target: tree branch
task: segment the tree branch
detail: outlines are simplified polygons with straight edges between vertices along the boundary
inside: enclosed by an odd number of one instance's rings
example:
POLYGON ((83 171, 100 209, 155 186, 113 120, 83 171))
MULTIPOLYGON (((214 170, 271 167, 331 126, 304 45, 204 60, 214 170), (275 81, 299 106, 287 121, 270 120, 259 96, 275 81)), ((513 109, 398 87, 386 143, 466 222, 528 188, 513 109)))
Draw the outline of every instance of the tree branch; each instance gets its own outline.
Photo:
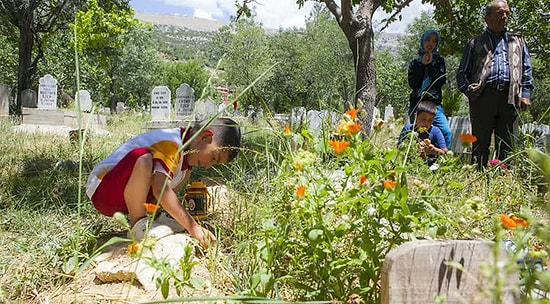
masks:
POLYGON ((342 12, 339 6, 332 0, 321 0, 321 2, 325 3, 326 6, 329 10, 335 17, 338 23, 340 24, 342 20, 342 12))
POLYGON ((393 13, 387 18, 385 20, 384 24, 380 30, 381 32, 385 30, 391 23, 397 19, 397 16, 399 16, 401 12, 404 8, 409 6, 412 1, 413 0, 406 0, 402 3, 396 3, 393 8, 393 13))

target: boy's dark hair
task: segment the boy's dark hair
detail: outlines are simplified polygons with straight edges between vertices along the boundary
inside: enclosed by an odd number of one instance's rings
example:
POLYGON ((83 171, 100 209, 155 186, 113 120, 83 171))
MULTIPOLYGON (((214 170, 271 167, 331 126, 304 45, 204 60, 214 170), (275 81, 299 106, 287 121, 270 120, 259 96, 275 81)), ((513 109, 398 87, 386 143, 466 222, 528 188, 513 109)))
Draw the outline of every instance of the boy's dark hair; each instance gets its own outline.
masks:
POLYGON ((434 115, 437 113, 437 108, 436 104, 430 101, 422 101, 418 103, 416 107, 416 113, 418 114, 422 112, 428 113, 434 115))
MULTIPOLYGON (((213 142, 219 145, 219 147, 228 152, 228 161, 233 160, 237 155, 241 147, 241 130, 239 125, 232 119, 223 117, 224 118, 216 118, 212 123, 208 125, 205 129, 209 129, 213 131, 213 142)), ((194 130, 198 130, 208 123, 208 120, 204 120, 196 123, 193 127, 194 130)))

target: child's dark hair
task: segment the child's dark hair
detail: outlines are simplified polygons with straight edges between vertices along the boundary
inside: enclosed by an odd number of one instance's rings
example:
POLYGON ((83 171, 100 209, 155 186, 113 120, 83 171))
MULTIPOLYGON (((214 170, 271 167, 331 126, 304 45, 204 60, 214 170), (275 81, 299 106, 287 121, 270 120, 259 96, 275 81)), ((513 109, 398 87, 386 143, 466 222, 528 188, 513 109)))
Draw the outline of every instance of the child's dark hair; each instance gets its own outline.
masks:
MULTIPOLYGON (((237 155, 241 147, 241 130, 239 125, 233 120, 229 118, 221 117, 223 118, 216 118, 212 123, 208 125, 205 129, 209 129, 213 131, 213 142, 218 144, 219 147, 228 152, 228 161, 233 160, 237 155)), ((204 120, 196 123, 193 127, 194 130, 198 130, 208 123, 208 120, 204 120)))
POLYGON ((434 115, 437 113, 437 108, 436 104, 430 101, 421 101, 417 104, 416 108, 416 112, 417 114, 423 112, 428 113, 434 115))

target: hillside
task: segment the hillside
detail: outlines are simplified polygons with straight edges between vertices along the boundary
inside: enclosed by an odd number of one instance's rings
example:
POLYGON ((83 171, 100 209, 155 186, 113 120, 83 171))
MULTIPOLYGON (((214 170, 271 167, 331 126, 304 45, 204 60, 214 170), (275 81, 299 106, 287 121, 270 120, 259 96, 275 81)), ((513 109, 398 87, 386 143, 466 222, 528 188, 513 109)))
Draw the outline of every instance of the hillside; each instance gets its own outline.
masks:
MULTIPOLYGON (((215 32, 223 26, 228 24, 223 22, 183 15, 135 12, 135 17, 140 20, 149 23, 153 25, 153 36, 158 45, 158 49, 168 57, 173 60, 178 60, 201 57, 207 59, 207 51, 211 40, 215 32)), ((397 50, 399 34, 393 33, 381 33, 375 41, 375 47, 377 50, 388 49, 393 53, 397 50)), ((269 33, 276 33, 275 29, 265 29, 269 33)))

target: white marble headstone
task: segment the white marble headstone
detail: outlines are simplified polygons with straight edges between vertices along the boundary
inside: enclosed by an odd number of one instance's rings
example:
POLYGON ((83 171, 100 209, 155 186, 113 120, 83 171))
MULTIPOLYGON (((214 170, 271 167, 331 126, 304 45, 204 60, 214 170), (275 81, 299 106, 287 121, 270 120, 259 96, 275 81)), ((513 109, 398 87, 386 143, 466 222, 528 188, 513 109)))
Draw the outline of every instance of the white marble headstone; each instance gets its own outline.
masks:
POLYGON ((215 104, 211 99, 206 99, 198 102, 196 106, 197 107, 196 112, 196 119, 198 120, 202 120, 210 118, 216 115, 218 107, 215 104))
POLYGON ((194 89, 187 84, 181 84, 176 90, 175 116, 177 120, 188 118, 192 115, 195 107, 195 100, 194 89))
POLYGON ((90 94, 90 92, 86 90, 79 90, 75 98, 76 102, 80 103, 80 111, 87 112, 91 112, 92 108, 92 102, 90 94))
POLYGON ((43 109, 57 109, 57 81, 52 75, 48 74, 43 77, 39 79, 38 100, 38 108, 43 109))
POLYGON ((7 116, 9 115, 9 86, 5 84, 0 84, 0 117, 7 116))
POLYGON ((153 89, 151 95, 151 121, 166 121, 170 120, 171 106, 171 94, 170 89, 166 86, 158 86, 153 89))

